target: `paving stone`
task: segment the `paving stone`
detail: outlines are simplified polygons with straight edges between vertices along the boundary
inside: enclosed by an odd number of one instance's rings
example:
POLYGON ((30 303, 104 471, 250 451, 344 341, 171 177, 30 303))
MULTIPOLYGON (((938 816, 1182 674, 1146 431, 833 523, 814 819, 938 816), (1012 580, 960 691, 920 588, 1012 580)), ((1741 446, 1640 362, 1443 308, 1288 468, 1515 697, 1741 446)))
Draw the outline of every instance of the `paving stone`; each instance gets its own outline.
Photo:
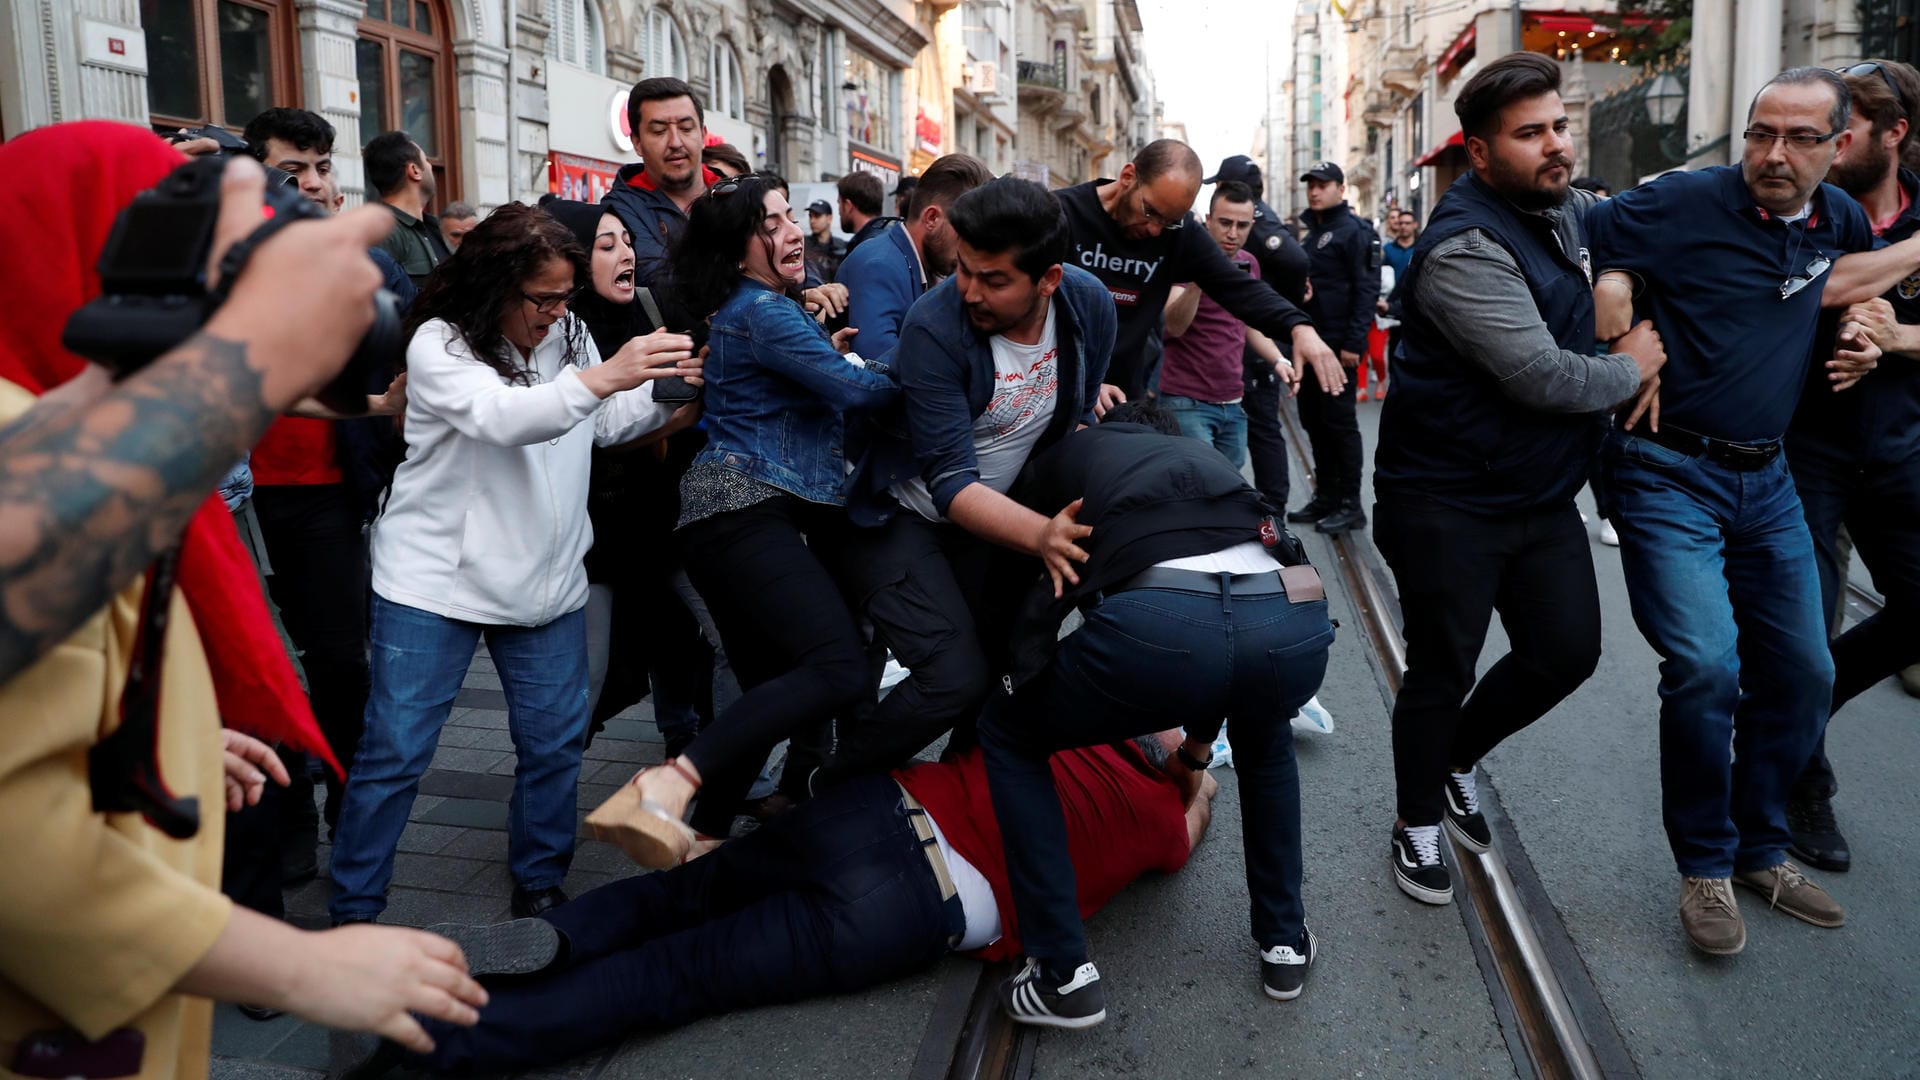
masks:
POLYGON ((622 871, 636 869, 636 864, 617 847, 606 842, 595 840, 584 840, 577 843, 572 868, 576 872, 608 873, 623 877, 622 871))
POLYGON ((460 835, 441 850, 441 854, 504 865, 508 857, 508 841, 504 831, 481 829, 460 830, 460 835))
POLYGON ((472 688, 464 688, 457 693, 455 700, 456 706, 505 710, 507 704, 504 692, 496 689, 472 688))
POLYGON ((636 720, 615 718, 607 721, 603 730, 597 738, 607 738, 627 740, 641 740, 653 735, 657 742, 657 728, 651 724, 644 724, 636 720))
POLYGON ((505 731, 506 726, 506 712, 504 707, 492 708, 456 707, 450 714, 447 722, 448 726, 495 728, 505 731))
POLYGON ((449 798, 428 812, 416 815, 415 821, 444 826, 504 830, 507 824, 508 808, 504 801, 449 798))
POLYGON ((514 786, 511 778, 479 772, 435 768, 428 771, 421 779, 419 790, 436 796, 470 798, 500 801, 510 797, 514 786))
POLYGON ((501 690, 501 683, 498 674, 491 670, 483 671, 470 668, 469 672, 463 683, 464 688, 501 690))
POLYGON ((472 860, 436 855, 402 854, 396 859, 392 881, 393 885, 450 891, 457 891, 474 877, 479 864, 472 860))
POLYGON ((510 898, 514 884, 503 854, 502 860, 494 862, 469 861, 478 868, 457 891, 467 895, 499 900, 503 902, 510 898))
POLYGON ((300 1021, 290 1016, 284 1016, 265 1022, 251 1020, 244 1016, 236 1005, 221 1003, 214 1006, 212 1045, 213 1054, 243 1058, 263 1058, 300 1025, 300 1021))
MULTIPOLYGON (((403 831, 397 846, 397 851, 427 854, 437 853, 461 832, 457 824, 436 823, 423 819, 417 812, 415 818, 403 831)), ((437 804, 433 809, 438 811, 441 805, 437 804)), ((441 800, 442 805, 449 800, 441 800)))
POLYGON ((328 1066, 328 1029, 306 1023, 301 1023, 266 1055, 267 1060, 277 1064, 294 1066, 299 1068, 325 1070, 328 1066))
POLYGON ((511 736, 503 727, 458 726, 450 725, 443 727, 439 740, 439 746, 508 752, 514 749, 511 736))
POLYGON ((311 1080, 324 1075, 324 1072, 221 1056, 217 1051, 210 1063, 209 1080, 311 1080))
POLYGON ((441 746, 435 751, 430 768, 478 773, 487 773, 503 756, 499 750, 441 746))
POLYGON ((389 894, 387 907, 380 917, 381 923, 418 927, 444 922, 487 924, 504 921, 510 917, 506 896, 482 896, 407 888, 393 888, 389 894))
POLYGON ((600 737, 587 749, 584 756, 586 760, 607 761, 618 761, 634 763, 657 763, 660 759, 659 744, 648 745, 634 741, 600 737))

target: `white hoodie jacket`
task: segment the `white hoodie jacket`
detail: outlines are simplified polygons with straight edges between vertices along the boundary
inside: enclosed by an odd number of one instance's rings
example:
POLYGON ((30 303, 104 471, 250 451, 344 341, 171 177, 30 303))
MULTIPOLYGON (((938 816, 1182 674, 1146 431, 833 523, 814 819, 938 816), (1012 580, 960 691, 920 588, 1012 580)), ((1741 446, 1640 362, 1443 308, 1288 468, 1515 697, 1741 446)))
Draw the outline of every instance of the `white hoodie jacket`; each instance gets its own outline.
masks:
POLYGON ((651 381, 601 400, 580 380, 578 370, 601 362, 595 345, 571 313, 534 348, 528 367, 536 374, 533 385, 512 384, 471 354, 455 330, 443 320, 428 321, 413 335, 407 354, 406 458, 398 468, 388 501, 372 530, 372 588, 391 601, 463 622, 537 627, 584 606, 589 591, 582 560, 592 543, 587 501, 592 446, 627 442, 663 425, 674 407, 653 402, 651 381), (580 345, 572 363, 565 361, 567 329, 580 345))

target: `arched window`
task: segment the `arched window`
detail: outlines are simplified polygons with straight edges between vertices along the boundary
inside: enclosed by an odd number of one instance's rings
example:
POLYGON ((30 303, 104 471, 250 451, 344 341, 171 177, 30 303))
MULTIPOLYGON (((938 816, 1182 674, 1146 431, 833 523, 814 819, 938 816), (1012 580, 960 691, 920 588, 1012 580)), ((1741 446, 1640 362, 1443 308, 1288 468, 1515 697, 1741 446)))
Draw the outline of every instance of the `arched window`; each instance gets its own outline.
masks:
POLYGON ((547 0, 546 12, 551 28, 545 52, 558 62, 604 75, 606 52, 602 27, 594 0, 547 0))
POLYGON ((647 15, 644 45, 644 62, 643 75, 647 77, 669 76, 685 80, 689 77, 688 56, 685 43, 677 26, 664 6, 653 8, 647 15))
POLYGON ((732 46, 723 39, 715 39, 710 52, 710 69, 712 83, 708 105, 710 111, 739 120, 744 120, 744 102, 745 96, 740 65, 732 46))
POLYGON ((272 106, 298 102, 292 5, 286 0, 141 0, 141 15, 149 66, 147 90, 152 126, 164 132, 211 123, 238 130, 259 113, 272 106))
POLYGON ((434 174, 437 193, 434 207, 459 197, 454 166, 459 146, 453 123, 451 28, 442 0, 367 0, 367 16, 357 25, 356 58, 363 144, 385 131, 403 130, 422 148, 434 174))

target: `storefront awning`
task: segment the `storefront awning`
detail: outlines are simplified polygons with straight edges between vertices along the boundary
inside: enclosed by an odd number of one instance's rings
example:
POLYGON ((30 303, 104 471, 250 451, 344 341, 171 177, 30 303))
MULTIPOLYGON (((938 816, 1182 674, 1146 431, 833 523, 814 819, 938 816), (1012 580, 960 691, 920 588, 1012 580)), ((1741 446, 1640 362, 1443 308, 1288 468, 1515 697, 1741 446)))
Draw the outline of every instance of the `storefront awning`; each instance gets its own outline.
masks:
POLYGON ((1456 132, 1444 142, 1434 147, 1411 163, 1414 168, 1424 167, 1437 164, 1448 151, 1458 148, 1464 150, 1464 137, 1462 132, 1456 132))
POLYGON ((1470 58, 1475 48, 1477 35, 1477 26, 1470 22, 1443 54, 1435 68, 1444 76, 1450 73, 1456 63, 1464 63, 1466 58, 1470 58))

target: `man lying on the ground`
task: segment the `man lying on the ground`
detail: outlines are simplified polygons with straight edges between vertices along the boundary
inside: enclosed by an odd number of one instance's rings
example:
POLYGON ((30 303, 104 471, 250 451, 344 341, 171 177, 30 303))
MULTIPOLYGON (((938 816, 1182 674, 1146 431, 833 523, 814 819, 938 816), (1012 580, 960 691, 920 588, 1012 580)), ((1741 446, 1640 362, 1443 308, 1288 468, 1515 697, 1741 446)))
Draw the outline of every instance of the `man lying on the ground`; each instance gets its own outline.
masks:
MULTIPOLYGON (((335 1035, 331 1078, 371 1077, 399 1064, 441 1072, 520 1070, 570 1058, 634 1032, 672 1027, 722 1012, 868 988, 922 970, 952 950, 994 961, 1019 954, 1001 836, 990 803, 982 758, 977 748, 951 759, 849 782, 684 866, 609 883, 535 918, 489 928, 439 929, 471 944, 470 962, 491 996, 471 1029, 423 1019, 435 1042, 432 1054, 415 1054, 371 1037, 335 1035), (488 983, 487 973, 535 973, 488 983)), ((1216 781, 1185 769, 1172 754, 1182 735, 1172 730, 1126 742, 1061 752, 1050 762, 1066 818, 1081 915, 1091 915, 1138 875, 1180 869, 1207 828, 1216 781)))

